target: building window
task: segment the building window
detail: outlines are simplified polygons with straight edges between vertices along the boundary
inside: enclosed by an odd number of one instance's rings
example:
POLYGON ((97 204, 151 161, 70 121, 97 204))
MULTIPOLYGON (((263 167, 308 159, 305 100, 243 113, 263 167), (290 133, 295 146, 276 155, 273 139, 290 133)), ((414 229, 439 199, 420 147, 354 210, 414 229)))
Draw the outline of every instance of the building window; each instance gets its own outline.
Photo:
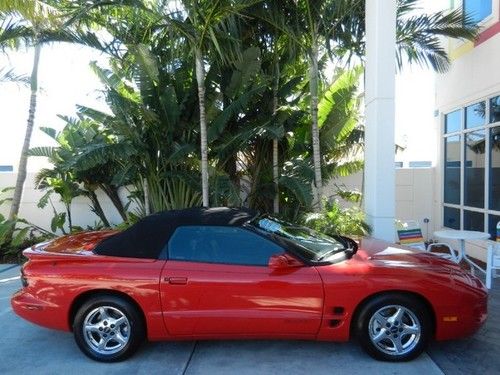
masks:
POLYGON ((490 205, 489 205, 492 210, 500 211, 500 126, 490 128, 490 168, 489 172, 490 184, 490 189, 489 193, 490 201, 490 205))
POLYGON ((500 95, 490 99, 490 123, 500 122, 500 95))
POLYGON ((467 107, 465 109, 466 116, 465 119, 465 128, 469 129, 477 127, 484 125, 485 121, 485 102, 483 101, 467 107))
POLYGON ((409 163, 409 167, 412 168, 431 168, 432 166, 432 162, 430 161, 410 161, 409 163))
POLYGON ((445 116, 445 133, 452 133, 460 130, 461 128, 461 110, 457 110, 455 111, 450 113, 445 116))
POLYGON ((13 166, 11 165, 0 165, 0 172, 13 172, 13 166))
POLYGON ((488 231, 495 239, 496 227, 500 217, 500 96, 494 96, 485 101, 481 101, 444 115, 444 145, 443 182, 444 186, 443 209, 443 225, 450 228, 467 230, 488 231))
POLYGON ((444 192, 444 202, 452 204, 460 204, 461 169, 460 150, 460 136, 455 136, 445 138, 445 159, 444 182, 445 189, 444 192))
POLYGON ((492 14, 492 0, 463 0, 463 6, 465 14, 471 17, 471 18, 475 23, 479 23, 486 18, 492 14))
POLYGON ((480 208, 484 208, 484 179, 485 175, 484 171, 485 163, 485 134, 484 129, 480 131, 477 131, 466 133, 465 138, 465 151, 464 184, 464 205, 467 206, 480 208))
POLYGON ((460 217, 460 210, 455 208, 447 207, 445 205, 444 210, 444 226, 449 228, 456 229, 460 229, 461 224, 459 223, 461 222, 460 217))

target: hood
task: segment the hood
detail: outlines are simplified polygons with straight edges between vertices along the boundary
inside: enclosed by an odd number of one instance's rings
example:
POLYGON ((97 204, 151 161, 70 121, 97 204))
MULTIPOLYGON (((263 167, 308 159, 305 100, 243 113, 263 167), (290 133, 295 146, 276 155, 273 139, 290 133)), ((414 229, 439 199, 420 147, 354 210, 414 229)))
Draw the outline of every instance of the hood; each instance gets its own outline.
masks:
POLYGON ((365 261, 369 261, 375 266, 379 266, 388 267, 386 266, 405 268, 405 267, 412 268, 417 267, 423 269, 430 268, 434 269, 439 268, 447 269, 448 271, 455 270, 461 270, 460 266, 448 260, 425 251, 411 248, 406 246, 397 245, 382 241, 369 238, 365 238, 360 241, 358 253, 356 255, 365 261))
POLYGON ((101 241, 119 232, 116 230, 105 230, 101 231, 85 232, 63 236, 51 241, 36 245, 31 250, 40 250, 45 252, 54 253, 73 254, 90 251, 101 241))

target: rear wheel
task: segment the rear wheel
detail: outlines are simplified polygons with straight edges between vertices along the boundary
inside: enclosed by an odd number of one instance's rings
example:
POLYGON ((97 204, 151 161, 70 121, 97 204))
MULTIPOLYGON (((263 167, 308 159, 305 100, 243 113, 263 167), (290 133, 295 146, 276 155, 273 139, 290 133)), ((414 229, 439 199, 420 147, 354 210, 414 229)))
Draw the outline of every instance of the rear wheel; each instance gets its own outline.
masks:
POLYGON ((124 299, 114 296, 97 296, 90 299, 83 304, 78 311, 74 320, 73 329, 75 340, 81 350, 89 357, 95 360, 103 362, 113 362, 123 360, 127 358, 135 352, 143 341, 145 336, 144 327, 140 314, 134 306, 124 299))
POLYGON ((358 315, 356 331, 358 339, 366 352, 376 359, 388 361, 406 361, 416 358, 425 350, 431 334, 431 323, 429 313, 424 305, 413 297, 405 295, 383 295, 374 298, 364 305, 358 315))

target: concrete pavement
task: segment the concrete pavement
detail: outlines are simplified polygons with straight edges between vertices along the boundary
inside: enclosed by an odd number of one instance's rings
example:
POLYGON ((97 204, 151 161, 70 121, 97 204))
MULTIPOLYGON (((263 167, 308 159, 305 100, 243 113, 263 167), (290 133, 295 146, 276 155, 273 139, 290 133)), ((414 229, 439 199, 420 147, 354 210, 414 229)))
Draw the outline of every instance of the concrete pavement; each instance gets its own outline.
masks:
POLYGON ((75 344, 72 334, 42 328, 25 321, 14 314, 10 306, 10 296, 20 287, 19 268, 8 265, 0 265, 0 374, 58 374, 63 373, 122 374, 236 374, 240 375, 253 374, 378 374, 444 374, 426 353, 412 362, 395 364, 375 361, 367 355, 354 343, 336 343, 293 341, 212 341, 146 343, 135 356, 124 362, 109 364, 94 362, 83 355, 75 344))

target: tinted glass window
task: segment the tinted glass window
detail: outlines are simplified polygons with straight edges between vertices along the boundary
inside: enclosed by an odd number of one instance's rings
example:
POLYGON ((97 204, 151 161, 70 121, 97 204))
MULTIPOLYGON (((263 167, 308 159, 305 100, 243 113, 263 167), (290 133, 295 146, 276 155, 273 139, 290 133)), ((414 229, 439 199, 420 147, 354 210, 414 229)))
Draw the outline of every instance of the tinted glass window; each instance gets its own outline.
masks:
POLYGON ((443 225, 446 227, 459 230, 460 228, 460 210, 455 208, 448 207, 444 207, 444 216, 443 225))
POLYGON ((492 0, 463 0, 463 7, 466 14, 471 17, 474 22, 478 23, 487 17, 492 14, 492 0))
POLYGON ((484 215, 485 214, 477 212, 464 210, 464 230, 468 230, 479 231, 483 232, 484 230, 484 215))
POLYGON ((476 132, 467 133, 465 137, 465 154, 464 197, 464 202, 465 206, 484 208, 484 182, 485 160, 485 131, 474 131, 476 132))
POLYGON ((283 249, 274 243, 256 234, 242 228, 230 227, 190 226, 177 228, 170 240, 168 244, 168 249, 169 259, 175 260, 214 263, 263 266, 267 265, 270 257, 275 254, 283 253, 283 249))
POLYGON ((480 126, 484 125, 485 121, 485 112, 486 108, 485 106, 485 102, 482 102, 466 107, 465 110, 466 115, 465 120, 465 128, 469 129, 480 126))
POLYGON ((445 137, 445 156, 444 191, 444 203, 460 204, 460 136, 445 137))
POLYGON ((490 130, 490 176, 489 174, 490 182, 490 186, 489 184, 490 192, 489 194, 490 198, 490 209, 500 211, 500 125, 499 127, 495 127, 490 130))
POLYGON ((499 96, 492 98, 490 101, 490 122, 492 123, 496 122, 500 122, 500 96, 499 96))
POLYGON ((450 133, 455 132, 461 130, 461 110, 457 110, 455 111, 450 113, 446 115, 445 116, 445 133, 450 133))
POLYGON ((489 215, 488 220, 488 232, 490 233, 492 241, 493 240, 500 241, 500 228, 497 229, 497 226, 500 225, 500 216, 494 215, 489 215))

